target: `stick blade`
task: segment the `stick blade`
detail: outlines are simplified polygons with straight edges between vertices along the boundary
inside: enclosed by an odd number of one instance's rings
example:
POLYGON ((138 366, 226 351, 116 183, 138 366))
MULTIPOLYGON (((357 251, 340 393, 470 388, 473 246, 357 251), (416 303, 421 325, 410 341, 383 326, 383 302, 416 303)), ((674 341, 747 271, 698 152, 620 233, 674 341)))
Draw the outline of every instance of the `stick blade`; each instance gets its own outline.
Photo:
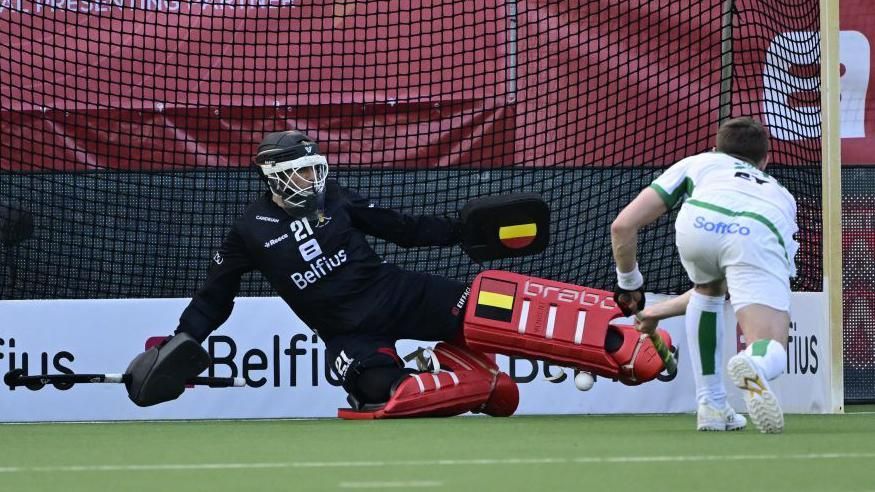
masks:
POLYGON ((25 375, 25 371, 22 369, 14 369, 6 373, 3 380, 6 385, 10 387, 15 387, 20 385, 19 381, 21 377, 25 375))

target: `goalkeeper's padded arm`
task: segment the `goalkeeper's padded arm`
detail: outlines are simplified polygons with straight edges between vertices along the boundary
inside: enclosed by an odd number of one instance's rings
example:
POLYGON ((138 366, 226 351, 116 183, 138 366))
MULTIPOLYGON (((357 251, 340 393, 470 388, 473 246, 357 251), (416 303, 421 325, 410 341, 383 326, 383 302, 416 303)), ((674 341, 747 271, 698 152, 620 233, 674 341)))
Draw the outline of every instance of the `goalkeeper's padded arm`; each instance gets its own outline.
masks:
POLYGON ((435 246, 451 246, 459 243, 461 239, 461 223, 460 219, 444 216, 422 215, 409 215, 390 209, 378 207, 352 190, 341 188, 340 192, 349 204, 347 208, 354 227, 367 234, 393 243, 402 247, 435 246))
POLYGON ((180 316, 180 321, 175 333, 187 333, 201 343, 208 337, 210 333, 216 329, 227 320, 231 313, 233 308, 233 300, 223 305, 214 305, 196 296, 192 300, 180 316))
POLYGON ((404 214, 390 209, 373 207, 371 208, 357 208, 351 209, 350 213, 354 226, 369 235, 383 239, 402 247, 435 246, 451 246, 459 243, 461 234, 461 224, 459 220, 448 217, 422 215, 422 216, 404 214))
POLYGON ((233 301, 239 291, 242 275, 254 269, 240 234, 234 226, 227 236, 221 248, 212 259, 208 275, 206 280, 183 312, 176 333, 184 332, 190 334, 199 342, 203 342, 209 334, 225 322, 230 315, 234 305, 233 301))

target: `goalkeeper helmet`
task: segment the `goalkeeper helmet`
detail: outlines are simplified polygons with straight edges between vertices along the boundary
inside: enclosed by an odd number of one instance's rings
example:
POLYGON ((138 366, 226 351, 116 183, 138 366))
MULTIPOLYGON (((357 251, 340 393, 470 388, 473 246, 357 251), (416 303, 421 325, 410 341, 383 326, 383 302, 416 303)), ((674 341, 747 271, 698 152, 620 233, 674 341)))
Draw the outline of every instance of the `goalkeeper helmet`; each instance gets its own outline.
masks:
POLYGON ((274 132, 266 135, 259 146, 255 161, 273 194, 281 200, 284 209, 292 215, 303 216, 314 214, 321 208, 328 170, 327 158, 319 154, 318 145, 304 133, 296 130, 274 132))

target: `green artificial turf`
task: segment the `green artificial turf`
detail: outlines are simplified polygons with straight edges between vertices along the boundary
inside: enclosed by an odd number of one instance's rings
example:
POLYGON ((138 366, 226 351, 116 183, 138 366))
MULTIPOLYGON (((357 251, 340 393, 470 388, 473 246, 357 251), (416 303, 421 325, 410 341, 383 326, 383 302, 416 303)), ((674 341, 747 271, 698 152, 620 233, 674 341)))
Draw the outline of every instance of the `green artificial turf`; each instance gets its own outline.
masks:
POLYGON ((875 491, 875 414, 861 411, 844 415, 787 415, 784 435, 762 435, 753 428, 733 433, 696 433, 693 415, 649 416, 583 416, 492 418, 480 417, 352 422, 336 420, 0 425, 0 491, 226 491, 297 490, 612 491, 870 492, 875 491))

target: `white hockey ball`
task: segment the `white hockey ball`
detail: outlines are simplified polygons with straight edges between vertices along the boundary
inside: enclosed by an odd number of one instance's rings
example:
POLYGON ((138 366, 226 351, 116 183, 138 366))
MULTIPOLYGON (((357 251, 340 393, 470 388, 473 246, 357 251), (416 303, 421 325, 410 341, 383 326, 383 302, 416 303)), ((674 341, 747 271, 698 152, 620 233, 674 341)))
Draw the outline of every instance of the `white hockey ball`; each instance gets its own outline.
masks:
POLYGON ((587 372, 579 372, 574 379, 574 383, 578 390, 582 391, 586 391, 590 390, 593 386, 595 381, 593 375, 587 372))

